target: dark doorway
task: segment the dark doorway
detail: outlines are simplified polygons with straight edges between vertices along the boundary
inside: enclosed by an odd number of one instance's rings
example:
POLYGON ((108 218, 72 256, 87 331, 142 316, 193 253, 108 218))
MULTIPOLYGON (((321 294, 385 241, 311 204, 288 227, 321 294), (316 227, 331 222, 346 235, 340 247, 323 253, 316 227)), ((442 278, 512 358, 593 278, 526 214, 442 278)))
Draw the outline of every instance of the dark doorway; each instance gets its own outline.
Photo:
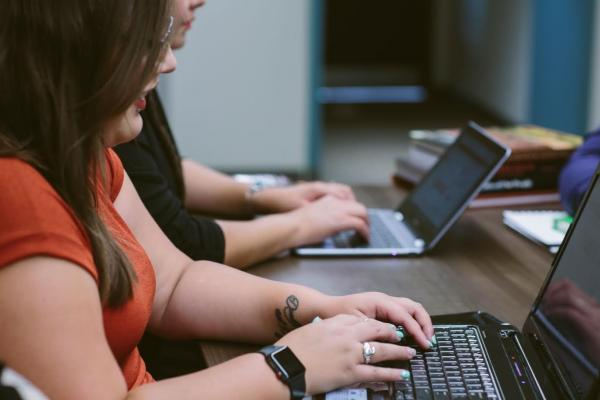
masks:
POLYGON ((432 7, 430 0, 409 1, 393 0, 380 0, 369 2, 354 0, 325 0, 325 12, 324 85, 329 87, 344 86, 386 86, 419 85, 427 86, 429 77, 432 7))

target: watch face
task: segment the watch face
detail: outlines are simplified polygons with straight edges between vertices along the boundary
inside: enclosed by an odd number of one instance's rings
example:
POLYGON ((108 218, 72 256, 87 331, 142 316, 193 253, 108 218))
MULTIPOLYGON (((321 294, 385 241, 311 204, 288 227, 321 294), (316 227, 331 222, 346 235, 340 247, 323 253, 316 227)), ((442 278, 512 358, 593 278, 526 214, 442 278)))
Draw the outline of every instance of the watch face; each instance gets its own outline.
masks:
POLYGON ((305 372, 305 368, 302 364, 289 348, 285 347, 271 354, 271 357, 276 364, 280 367, 280 371, 285 375, 287 375, 283 377, 286 379, 300 374, 305 372))

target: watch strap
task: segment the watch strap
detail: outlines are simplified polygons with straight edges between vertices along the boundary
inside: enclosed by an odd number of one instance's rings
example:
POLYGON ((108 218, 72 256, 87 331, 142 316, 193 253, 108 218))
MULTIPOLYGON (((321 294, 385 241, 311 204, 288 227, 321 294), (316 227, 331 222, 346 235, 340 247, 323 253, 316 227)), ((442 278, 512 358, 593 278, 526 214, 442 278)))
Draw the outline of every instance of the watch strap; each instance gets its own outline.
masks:
POLYGON ((303 374, 292 377, 288 380, 288 385, 290 390, 291 400, 303 400, 306 395, 305 390, 306 392, 305 376, 304 372, 303 374))
MULTIPOLYGON (((267 363, 281 381, 285 383, 289 387, 290 393, 290 398, 293 400, 301 400, 306 396, 305 389, 306 391, 305 374, 303 372, 294 376, 290 376, 286 379, 281 372, 278 365, 274 361, 271 356, 275 352, 287 346, 283 346, 269 345, 261 348, 258 352, 263 354, 267 363)), ((291 351, 288 347, 288 350, 291 351)))

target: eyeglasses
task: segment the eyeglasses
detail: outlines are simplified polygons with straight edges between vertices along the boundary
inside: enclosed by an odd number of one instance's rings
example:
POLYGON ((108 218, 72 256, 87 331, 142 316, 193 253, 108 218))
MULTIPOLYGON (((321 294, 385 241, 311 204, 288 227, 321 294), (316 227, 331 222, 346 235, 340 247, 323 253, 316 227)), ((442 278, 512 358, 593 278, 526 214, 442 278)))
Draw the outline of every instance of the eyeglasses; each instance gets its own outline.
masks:
POLYGON ((160 41, 162 45, 162 48, 160 53, 158 62, 157 67, 160 70, 164 64, 167 54, 170 48, 170 43, 169 39, 171 34, 173 30, 174 22, 174 16, 169 16, 168 22, 167 29, 164 34, 160 41))
POLYGON ((161 39, 161 43, 167 43, 170 36, 173 30, 174 22, 174 18, 173 16, 169 16, 168 18, 168 22, 167 29, 165 33, 161 39))

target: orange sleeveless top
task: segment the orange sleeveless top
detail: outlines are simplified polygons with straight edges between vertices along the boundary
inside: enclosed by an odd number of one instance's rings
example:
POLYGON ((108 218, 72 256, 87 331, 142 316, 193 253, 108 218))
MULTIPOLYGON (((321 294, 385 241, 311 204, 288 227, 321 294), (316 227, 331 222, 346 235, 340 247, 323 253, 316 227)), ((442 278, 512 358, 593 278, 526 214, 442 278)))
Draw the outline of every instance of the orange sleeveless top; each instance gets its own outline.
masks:
MULTIPOLYGON (((15 158, 0 158, 0 268, 26 258, 42 255, 63 259, 76 264, 90 273, 98 283, 98 276, 87 235, 70 208, 39 172, 28 164, 15 158)), ((149 321, 155 290, 155 277, 153 268, 145 252, 115 209, 113 204, 123 184, 124 172, 120 160, 112 150, 106 150, 109 194, 103 189, 98 179, 98 213, 133 265, 138 279, 134 286, 133 296, 128 302, 116 309, 104 307, 103 318, 105 333, 111 349, 121 368, 129 389, 152 380, 138 351, 137 346, 149 321)))

